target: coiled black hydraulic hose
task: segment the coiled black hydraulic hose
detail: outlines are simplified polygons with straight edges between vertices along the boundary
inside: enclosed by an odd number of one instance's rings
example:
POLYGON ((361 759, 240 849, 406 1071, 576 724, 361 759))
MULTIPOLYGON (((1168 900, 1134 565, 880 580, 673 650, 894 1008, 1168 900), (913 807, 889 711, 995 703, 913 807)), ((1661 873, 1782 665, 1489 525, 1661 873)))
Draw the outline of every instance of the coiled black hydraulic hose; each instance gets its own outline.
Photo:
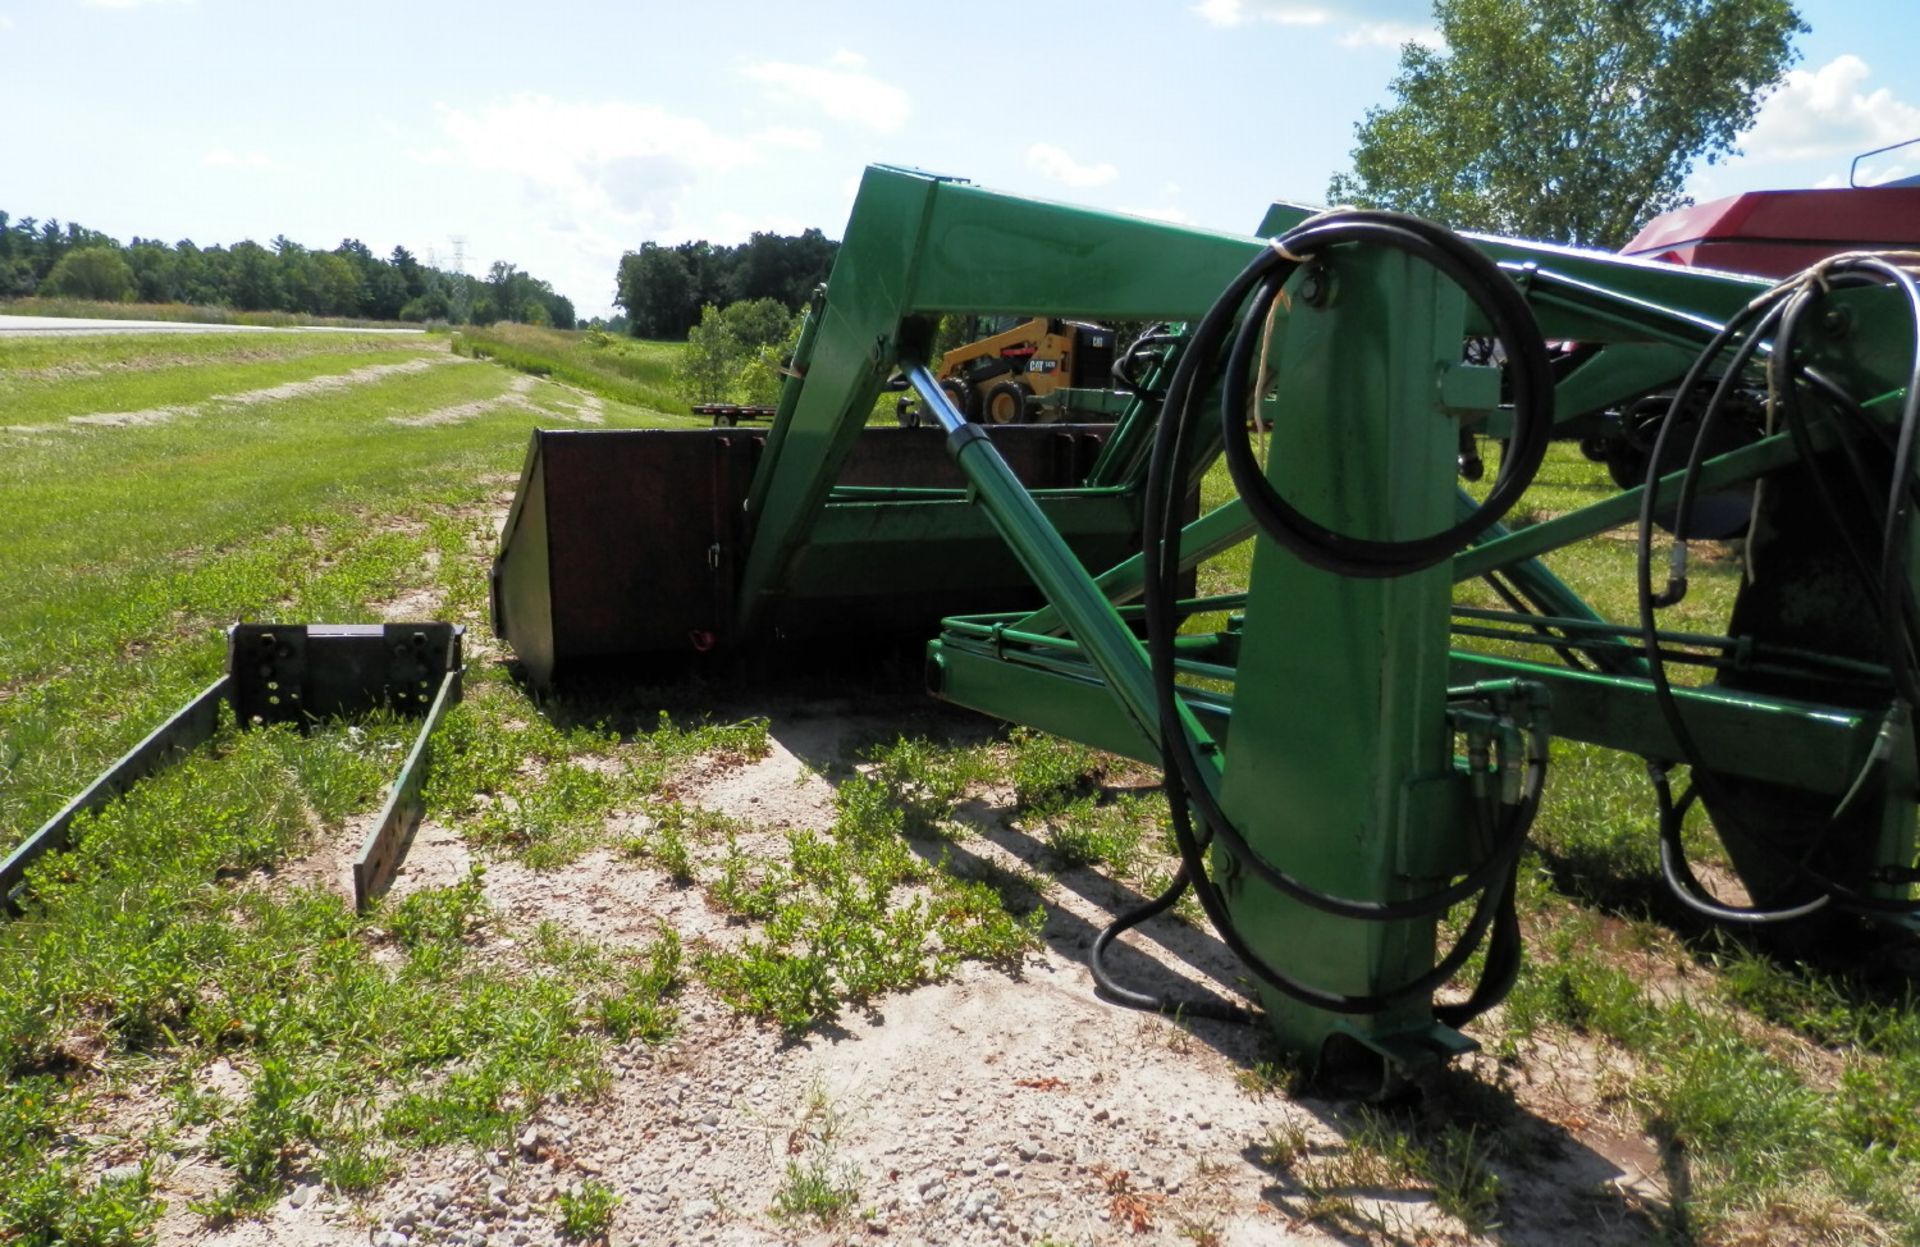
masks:
MULTIPOLYGON (((1547 743, 1536 719, 1519 800, 1509 808, 1504 828, 1485 828, 1493 847, 1459 882, 1404 901, 1368 901, 1335 896, 1311 887, 1275 866, 1249 844, 1213 798, 1179 711, 1174 675, 1181 488, 1189 433, 1235 318, 1252 295, 1229 357, 1221 410, 1230 471, 1261 530, 1312 565, 1341 574, 1378 578, 1412 573, 1446 560, 1501 518, 1530 483, 1552 436, 1552 389, 1544 343, 1522 295, 1487 257, 1442 227, 1402 214, 1356 211, 1317 217, 1275 242, 1232 280, 1189 336, 1161 409, 1145 493, 1143 598, 1171 817, 1185 876, 1158 899, 1125 915, 1095 943, 1094 970, 1103 987, 1115 988, 1098 959, 1115 934, 1174 903, 1182 884, 1190 885, 1224 944, 1265 983, 1294 1000, 1332 1012, 1366 1015, 1431 992, 1459 972, 1491 928, 1496 938, 1480 982, 1467 1003, 1437 1011, 1449 1024, 1462 1024, 1503 996, 1518 966, 1518 932, 1513 903, 1516 864, 1544 788, 1547 743), (1408 541, 1373 541, 1335 532, 1307 520, 1275 493, 1258 470, 1246 432, 1246 387, 1253 343, 1280 288, 1303 260, 1324 249, 1350 244, 1386 246, 1423 259, 1461 287, 1492 325, 1510 363, 1515 408, 1514 439, 1488 499, 1463 521, 1441 532, 1408 541), (1479 898, 1459 940, 1429 971, 1384 992, 1352 995, 1305 984, 1266 962, 1243 941, 1206 869, 1204 837, 1193 826, 1196 813, 1205 833, 1255 876, 1297 902, 1342 918, 1381 923, 1435 917, 1471 895, 1479 898)), ((1203 1010, 1116 990, 1121 1003, 1208 1016, 1203 1010)))
MULTIPOLYGON (((1689 907, 1719 921, 1753 924, 1784 922, 1807 916, 1830 903, 1862 913, 1920 914, 1920 902, 1872 897, 1833 880, 1809 865, 1810 858, 1838 822, 1847 800, 1810 839, 1812 847, 1796 856, 1750 831, 1748 841, 1815 890, 1816 896, 1791 906, 1729 906, 1706 895, 1685 860, 1678 829, 1695 792, 1724 814, 1734 808, 1719 778, 1709 769, 1673 693, 1658 642, 1655 611, 1685 594, 1685 539, 1692 502, 1711 427, 1764 337, 1774 335, 1768 368, 1777 403, 1821 501, 1829 511, 1859 575, 1883 617, 1896 714, 1904 714, 1920 694, 1914 667, 1916 609, 1906 570, 1907 528, 1915 492, 1913 473, 1920 419, 1920 284, 1896 263, 1870 256, 1840 256, 1760 295, 1723 327, 1692 365, 1674 396, 1651 453, 1639 520, 1636 571, 1642 641, 1658 706, 1689 769, 1693 789, 1676 805, 1661 766, 1649 766, 1659 808, 1663 873, 1674 895, 1689 907), (1794 359, 1798 327, 1821 294, 1832 287, 1891 285, 1905 295, 1914 326, 1914 350, 1883 509, 1870 496, 1866 503, 1882 516, 1882 545, 1877 568, 1859 548, 1811 443, 1796 387, 1803 383, 1829 397, 1840 414, 1862 420, 1864 413, 1830 382, 1794 359), (1739 343, 1700 418, 1674 515, 1675 552, 1665 591, 1656 593, 1652 586, 1651 553, 1656 495, 1670 433, 1705 376, 1735 340, 1739 343)), ((1840 441, 1862 490, 1871 492, 1864 470, 1840 430, 1840 441)), ((1877 749, 1867 758, 1848 795, 1858 792, 1880 756, 1877 749)))
POLYGON ((1350 577, 1387 579, 1443 563, 1506 514, 1530 484, 1552 442, 1554 382, 1544 342, 1523 295, 1484 254, 1448 230, 1418 218, 1390 213, 1351 213, 1323 217, 1293 232, 1255 263, 1251 298, 1234 340, 1223 383, 1223 431, 1226 460, 1237 490, 1262 531, 1312 566, 1350 577), (1515 419, 1514 435, 1490 494, 1477 509, 1449 529, 1410 540, 1379 541, 1341 533, 1314 522, 1286 501, 1268 482, 1253 449, 1245 417, 1250 376, 1268 313, 1297 264, 1286 255, 1346 243, 1384 245, 1424 260, 1461 288, 1487 320, 1508 359, 1515 419))

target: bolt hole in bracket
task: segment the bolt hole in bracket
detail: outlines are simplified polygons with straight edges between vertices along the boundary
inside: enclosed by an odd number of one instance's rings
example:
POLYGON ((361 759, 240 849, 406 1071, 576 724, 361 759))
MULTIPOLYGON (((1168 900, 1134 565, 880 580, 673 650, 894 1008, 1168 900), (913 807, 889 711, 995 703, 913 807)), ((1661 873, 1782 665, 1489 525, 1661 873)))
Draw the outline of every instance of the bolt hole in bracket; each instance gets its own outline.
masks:
POLYGON ((353 866, 354 904, 362 913, 390 885, 424 811, 422 791, 430 763, 430 738, 447 711, 461 696, 463 626, 440 622, 355 625, 237 623, 228 631, 227 673, 199 693, 97 778, 0 862, 0 908, 17 911, 27 868, 46 853, 67 846, 73 821, 81 814, 99 809, 182 754, 211 739, 219 726, 221 703, 228 703, 240 729, 286 723, 305 731, 316 723, 364 716, 383 710, 424 720, 353 866))

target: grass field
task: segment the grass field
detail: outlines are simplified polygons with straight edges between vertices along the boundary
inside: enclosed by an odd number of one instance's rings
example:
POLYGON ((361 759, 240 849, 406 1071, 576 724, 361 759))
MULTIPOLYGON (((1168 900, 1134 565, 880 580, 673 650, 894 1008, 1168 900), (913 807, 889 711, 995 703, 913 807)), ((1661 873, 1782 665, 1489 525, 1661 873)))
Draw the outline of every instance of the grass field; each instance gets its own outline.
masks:
MULTIPOLYGON (((668 423, 657 414, 613 406, 449 356, 444 343, 288 335, 0 343, 0 408, 5 410, 3 609, 0 634, 0 836, 11 844, 220 667, 220 628, 237 617, 366 620, 402 594, 428 594, 453 615, 472 614, 482 593, 474 559, 491 533, 486 504, 512 478, 531 422, 668 423)), ((570 996, 542 977, 510 984, 464 976, 448 956, 391 975, 372 967, 362 928, 336 900, 271 898, 216 885, 217 877, 279 860, 314 830, 376 801, 402 729, 388 724, 357 743, 340 734, 307 741, 272 733, 227 740, 219 765, 187 765, 82 832, 79 850, 41 873, 33 914, 0 930, 0 1101, 0 1233, 28 1242, 120 1242, 120 1228, 152 1220, 144 1180, 94 1186, 81 1155, 47 1154, 96 1087, 102 1061, 150 1051, 190 1070, 247 1033, 261 1060, 253 1106, 214 1129, 236 1181, 206 1212, 224 1216, 276 1180, 286 1104, 327 1077, 307 1056, 355 1064, 398 1023, 412 1039, 361 1068, 439 1068, 463 1059, 534 1086, 591 1086, 596 1066, 573 1031, 570 996), (416 1015, 351 1035, 315 1033, 348 1022, 315 997, 310 1022, 298 1023, 261 989, 286 967, 331 948, 341 956, 325 990, 416 1015), (520 1052, 480 1023, 501 1009, 568 1018, 557 1037, 520 1052), (444 990, 425 995, 405 980, 417 973, 444 990), (420 1008, 478 1011, 424 1019, 420 1008)), ((376 1183, 385 1164, 343 1123, 350 1141, 326 1153, 332 1181, 376 1183)), ((451 895, 415 937, 398 914, 404 945, 442 948, 461 901, 451 895)), ((463 1127, 483 1134, 485 1110, 470 1095, 463 1127)), ((210 1112, 205 1104, 183 1106, 181 1121, 210 1112)))
MULTIPOLYGON (((688 777, 768 753, 765 720, 707 721, 699 687, 575 707, 535 704, 511 678, 485 621, 486 563, 532 425, 689 426, 660 396, 667 363, 654 347, 516 330, 462 338, 522 372, 450 355, 444 340, 281 336, 0 343, 0 843, 13 844, 221 667, 220 628, 238 617, 362 621, 402 614, 454 619, 470 627, 469 696, 445 726, 428 805, 484 865, 549 872, 598 852, 657 870, 740 933, 729 943, 685 937, 667 922, 641 947, 594 946, 549 923, 518 926, 489 906, 481 873, 412 893, 366 918, 293 867, 376 805, 410 729, 390 722, 313 733, 235 733, 80 827, 77 848, 37 867, 27 914, 0 926, 0 1243, 127 1243, 254 1214, 304 1179, 369 1200, 426 1152, 502 1148, 542 1106, 590 1104, 610 1094, 616 1052, 673 1039, 692 995, 796 1037, 972 962, 1007 967, 1032 948, 1061 878, 1088 868, 1147 892, 1169 875, 1164 804, 1138 768, 1029 732, 883 737, 837 773, 828 822, 778 836, 681 796, 688 777), (950 867, 982 834, 965 809, 998 792, 1044 849, 1035 870, 985 879, 950 867), (194 1165, 218 1180, 184 1201, 168 1176, 194 1165), (511 937, 508 960, 478 952, 480 931, 511 937)), ((1359 1241, 1920 1242, 1920 1016, 1902 977, 1877 964, 1811 970, 1698 926, 1665 900, 1654 861, 1651 806, 1637 762, 1562 744, 1521 889, 1529 962, 1508 1005, 1472 1029, 1495 1059, 1443 1076, 1421 1110, 1340 1110, 1337 1147, 1279 1125, 1255 1158, 1294 1228, 1359 1241), (1637 1192, 1555 1191, 1529 1184, 1542 1125, 1645 1176, 1637 1192), (1572 1209, 1563 1232, 1511 1229, 1549 1197, 1572 1209), (1433 1207, 1441 1229, 1409 1231, 1382 1202, 1433 1207)), ((768 1225, 839 1218, 857 1201, 822 1129, 798 1131, 768 1225)), ((1558 569, 1617 614, 1627 610, 1627 544, 1598 540, 1558 569)), ((612 1222, 621 1195, 588 1181, 555 1196, 548 1228, 587 1239, 612 1222)), ((1569 509, 1593 489, 1592 465, 1557 452, 1532 503, 1541 514, 1569 509)), ((1245 1061, 1240 1093, 1266 1103, 1289 1085, 1281 1065, 1245 1061)), ((1704 572, 1701 599, 1724 601, 1737 574, 1730 560, 1704 572)), ((1244 552, 1208 569, 1215 588, 1245 576, 1244 552)), ((1178 1236, 1210 1242, 1202 1218, 1178 1236)))
POLYGON ((294 312, 238 310, 226 307, 175 303, 120 303, 69 298, 33 297, 0 301, 0 315, 71 317, 258 326, 271 327, 321 326, 339 328, 363 328, 392 327, 395 323, 347 317, 326 317, 294 312))
POLYGON ((612 400, 669 412, 686 412, 688 401, 675 390, 673 374, 683 343, 642 341, 595 331, 564 331, 521 325, 502 324, 483 328, 461 328, 454 336, 454 351, 474 357, 489 359, 531 375, 550 378, 591 391, 612 400))

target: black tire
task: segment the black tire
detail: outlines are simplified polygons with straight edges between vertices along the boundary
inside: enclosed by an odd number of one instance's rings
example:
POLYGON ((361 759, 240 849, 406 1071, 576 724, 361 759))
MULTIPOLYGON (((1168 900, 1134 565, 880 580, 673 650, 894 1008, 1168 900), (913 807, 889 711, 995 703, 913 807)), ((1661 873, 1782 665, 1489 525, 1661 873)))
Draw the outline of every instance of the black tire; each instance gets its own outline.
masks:
POLYGON ((903 395, 896 399, 895 408, 895 415, 898 426, 905 428, 918 428, 921 422, 921 413, 915 397, 911 395, 903 395))
POLYGON ((1013 381, 1003 381, 987 390, 981 405, 981 422, 996 424, 1026 423, 1028 391, 1024 387, 1013 381))
POLYGON ((720 413, 715 415, 714 420, 715 427, 734 427, 736 424, 736 416, 731 413, 720 413))
POLYGON ((969 421, 978 421, 980 417, 976 393, 964 380, 955 377, 941 379, 940 386, 963 417, 969 421))

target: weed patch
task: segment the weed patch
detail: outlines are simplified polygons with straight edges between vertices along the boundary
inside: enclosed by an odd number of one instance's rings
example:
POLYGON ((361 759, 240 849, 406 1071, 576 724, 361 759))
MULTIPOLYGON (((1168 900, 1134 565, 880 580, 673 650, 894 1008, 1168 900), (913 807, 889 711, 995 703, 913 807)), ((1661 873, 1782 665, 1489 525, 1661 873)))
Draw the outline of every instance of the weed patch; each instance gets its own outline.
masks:
POLYGON ((612 1224, 613 1215, 621 1201, 611 1188, 596 1179, 589 1178, 576 1188, 563 1191, 558 1196, 559 1228, 563 1237, 570 1241, 581 1242, 605 1241, 612 1224))
POLYGON ((836 1015, 842 1002, 859 1003, 944 976, 964 956, 994 955, 1005 958, 1036 945, 1042 910, 1016 920, 993 892, 929 868, 909 851, 904 839, 907 814, 890 800, 887 786, 864 776, 853 776, 836 791, 837 819, 828 837, 801 830, 788 834, 788 862, 769 864, 751 884, 737 854, 723 868, 715 899, 766 920, 766 927, 736 951, 710 951, 697 962, 702 978, 733 1007, 796 1031, 836 1015))

